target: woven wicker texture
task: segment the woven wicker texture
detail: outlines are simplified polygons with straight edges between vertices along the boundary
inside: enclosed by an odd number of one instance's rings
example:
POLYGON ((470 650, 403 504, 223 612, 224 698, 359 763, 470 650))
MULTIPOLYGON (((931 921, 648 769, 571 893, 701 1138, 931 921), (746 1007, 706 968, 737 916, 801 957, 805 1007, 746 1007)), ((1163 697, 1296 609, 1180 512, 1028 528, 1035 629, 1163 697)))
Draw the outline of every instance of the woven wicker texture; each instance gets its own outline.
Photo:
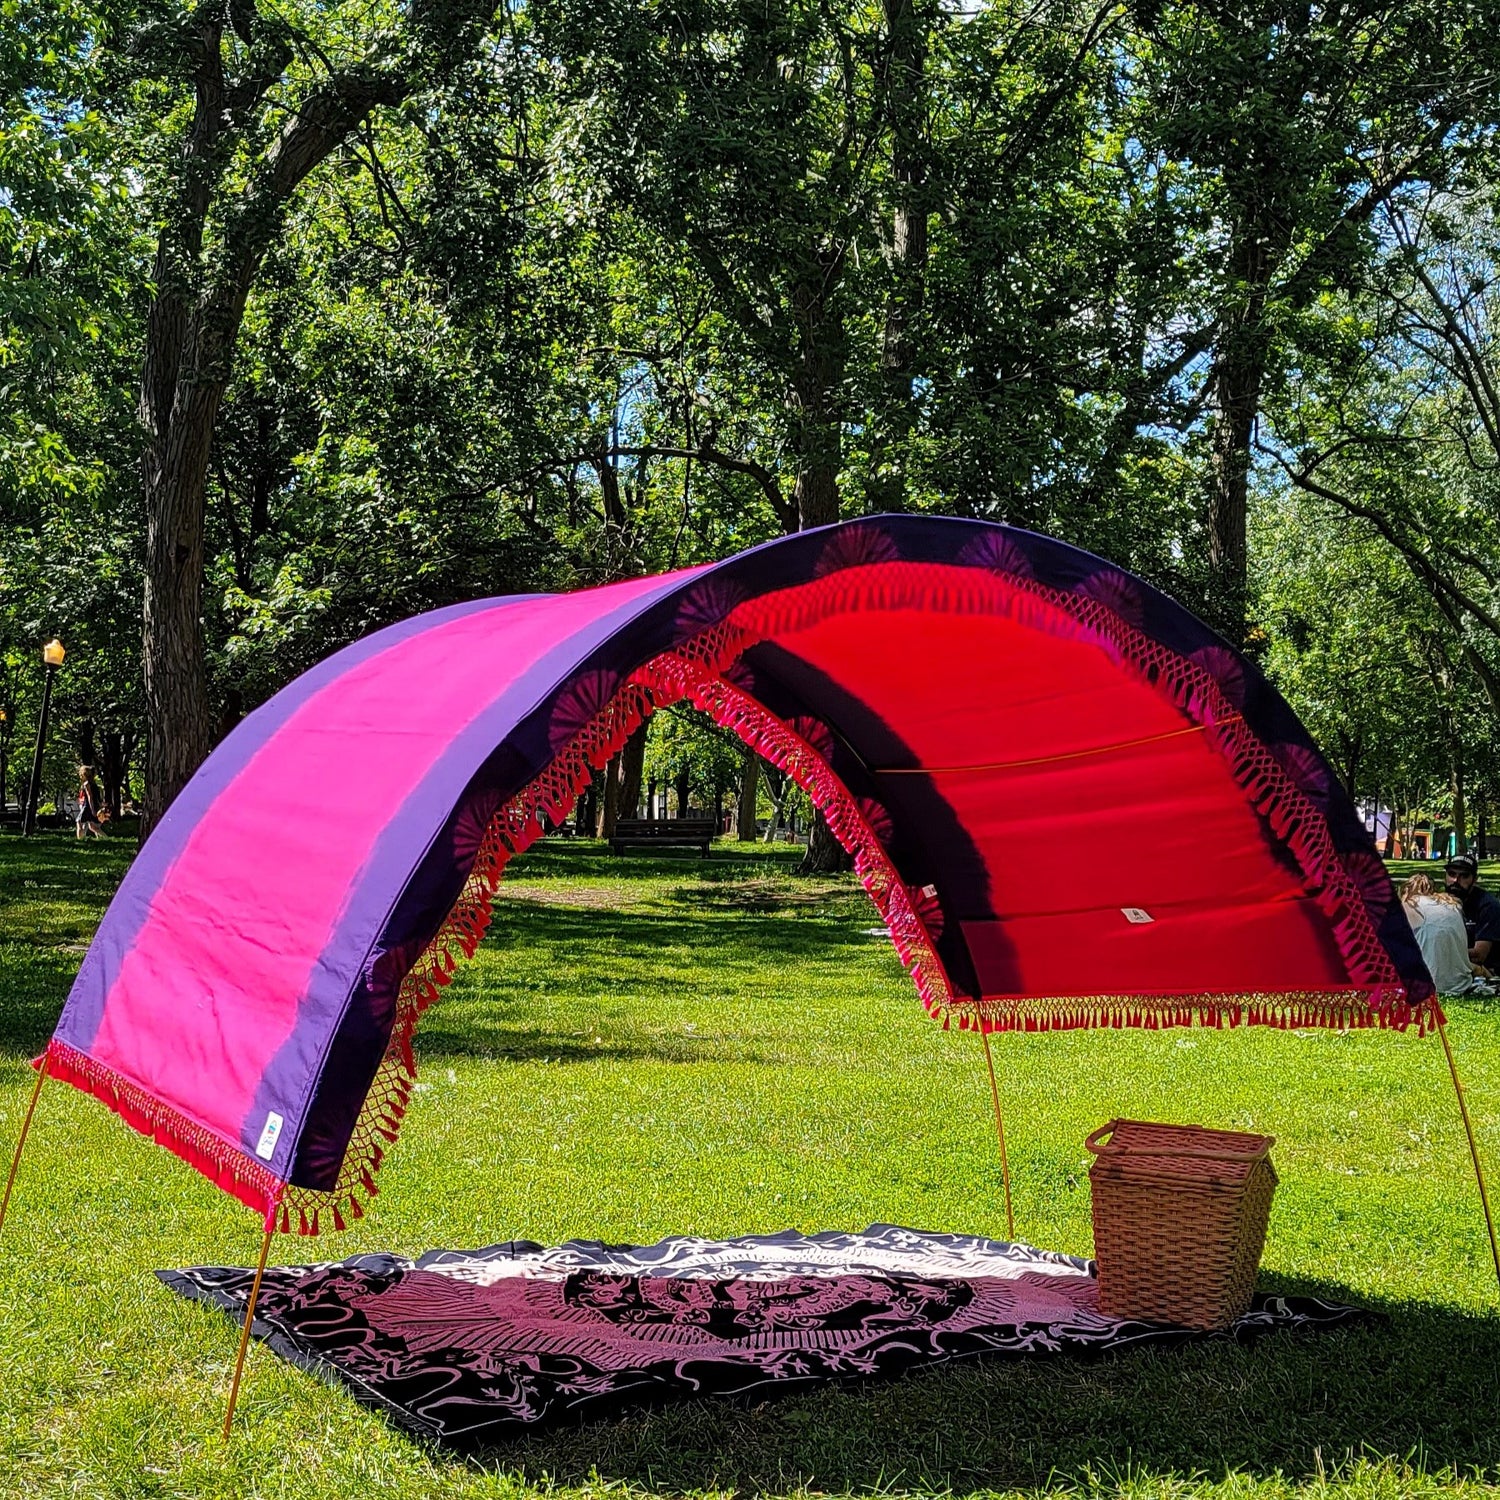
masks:
POLYGON ((1090 1171, 1100 1311, 1109 1316, 1163 1321, 1203 1330, 1225 1328, 1247 1309, 1252 1297, 1277 1177, 1268 1155, 1275 1138, 1251 1134, 1117 1119, 1095 1131, 1086 1142, 1095 1159, 1090 1171))

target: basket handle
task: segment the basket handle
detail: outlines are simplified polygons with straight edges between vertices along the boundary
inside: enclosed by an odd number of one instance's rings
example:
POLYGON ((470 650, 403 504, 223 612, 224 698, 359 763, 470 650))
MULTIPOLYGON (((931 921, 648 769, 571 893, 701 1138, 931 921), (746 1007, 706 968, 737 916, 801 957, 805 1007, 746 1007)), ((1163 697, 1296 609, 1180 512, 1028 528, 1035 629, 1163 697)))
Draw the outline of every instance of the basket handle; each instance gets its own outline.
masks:
MULTIPOLYGON (((1265 1160, 1276 1143, 1276 1137, 1265 1137, 1263 1145, 1252 1151, 1214 1151, 1195 1149, 1187 1149, 1176 1151, 1146 1148, 1134 1149, 1127 1146, 1116 1148, 1121 1155, 1132 1154, 1155 1157, 1181 1155, 1203 1160, 1220 1160, 1240 1162, 1265 1160)), ((1118 1118, 1098 1128, 1087 1137, 1084 1145, 1092 1154, 1101 1155, 1104 1149, 1103 1138, 1112 1134, 1119 1125, 1126 1122, 1118 1118)))

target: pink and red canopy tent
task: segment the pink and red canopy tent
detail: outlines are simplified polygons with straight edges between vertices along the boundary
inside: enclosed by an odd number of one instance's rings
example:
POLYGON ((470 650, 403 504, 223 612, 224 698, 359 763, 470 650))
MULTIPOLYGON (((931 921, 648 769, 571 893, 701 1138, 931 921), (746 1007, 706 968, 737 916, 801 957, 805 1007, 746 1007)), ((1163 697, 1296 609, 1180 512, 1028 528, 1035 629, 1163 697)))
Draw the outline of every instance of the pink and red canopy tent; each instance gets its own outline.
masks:
POLYGON ((370 1194, 415 1076, 411 1039, 421 1012, 479 941, 504 863, 566 814, 579 790, 655 706, 688 698, 804 786, 848 850, 930 1012, 981 1029, 1241 1023, 1419 1026, 1438 1016, 1432 985, 1381 860, 1310 736, 1257 668, 1170 599, 1098 558, 1040 536, 973 521, 885 515, 781 539, 719 563, 569 594, 480 600, 410 619, 334 654, 247 718, 212 755, 152 835, 109 908, 45 1055, 47 1070, 92 1093, 283 1229, 337 1226, 370 1194))

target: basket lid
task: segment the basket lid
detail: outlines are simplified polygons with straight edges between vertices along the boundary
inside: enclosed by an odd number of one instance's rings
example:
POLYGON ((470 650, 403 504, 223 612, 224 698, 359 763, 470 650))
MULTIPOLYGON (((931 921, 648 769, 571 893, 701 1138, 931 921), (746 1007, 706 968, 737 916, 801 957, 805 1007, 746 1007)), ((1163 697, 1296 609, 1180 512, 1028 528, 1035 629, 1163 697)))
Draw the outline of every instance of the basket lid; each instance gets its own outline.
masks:
POLYGON ((1167 1176, 1208 1181, 1243 1181, 1268 1155, 1276 1137, 1200 1127, 1115 1119, 1089 1135, 1086 1146, 1097 1158, 1092 1171, 1115 1175, 1167 1176))

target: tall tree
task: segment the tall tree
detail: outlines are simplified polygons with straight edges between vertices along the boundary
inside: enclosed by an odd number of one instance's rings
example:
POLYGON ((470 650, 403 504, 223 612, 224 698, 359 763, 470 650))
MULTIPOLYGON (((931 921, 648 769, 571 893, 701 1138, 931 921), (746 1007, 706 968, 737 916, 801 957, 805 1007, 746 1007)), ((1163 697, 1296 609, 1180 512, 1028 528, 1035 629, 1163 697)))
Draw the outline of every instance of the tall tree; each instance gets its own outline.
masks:
POLYGON ((550 33, 574 70, 573 99, 605 181, 615 196, 695 260, 749 358, 775 376, 785 402, 784 422, 795 459, 796 524, 814 527, 837 519, 850 344, 851 286, 859 256, 879 258, 873 227, 875 185, 870 166, 884 136, 884 107, 875 72, 884 37, 879 22, 864 12, 792 0, 748 7, 737 0, 698 0, 678 10, 673 27, 660 29, 652 12, 614 11, 603 25, 585 8, 560 5, 549 11, 550 33))
POLYGON ((19 671, 0 688, 7 719, 2 736, 13 747, 35 732, 41 642, 60 636, 70 653, 53 702, 53 743, 61 755, 72 740, 100 752, 115 803, 139 712, 140 533, 137 496, 125 471, 139 447, 129 392, 139 348, 141 271, 145 239, 140 198, 129 189, 140 140, 101 109, 105 61, 95 42, 100 16, 86 0, 23 0, 9 9, 0 32, 0 482, 0 656, 13 655, 19 671))
POLYGON ((159 818, 211 748, 214 730, 202 624, 205 551, 205 505, 216 420, 230 376, 246 302, 267 253, 280 236, 287 211, 309 176, 378 109, 399 104, 453 64, 489 12, 485 3, 451 5, 429 0, 377 27, 365 8, 338 6, 317 11, 315 32, 249 0, 200 0, 193 4, 135 12, 112 40, 138 103, 148 96, 177 129, 167 131, 154 192, 157 236, 140 392, 146 544, 142 661, 148 731, 146 828, 159 818))
POLYGON ((1238 636, 1245 615, 1247 494, 1255 426, 1267 386, 1296 344, 1296 322, 1325 292, 1359 285, 1375 250, 1370 221, 1405 184, 1450 173, 1459 147, 1494 113, 1497 33, 1480 11, 1429 0, 1363 0, 1335 6, 1311 6, 1304 0, 1224 0, 1168 5, 1151 2, 1136 7, 1139 132, 1190 169, 1182 190, 1199 193, 1206 231, 1198 245, 1206 319, 1187 342, 1208 351, 1206 390, 1210 411, 1206 517, 1215 615, 1225 629, 1238 636))
POLYGON ((1270 410, 1275 430, 1260 441, 1261 451, 1292 484, 1358 524, 1399 558, 1430 603, 1456 658, 1487 699, 1496 724, 1500 724, 1500 583, 1493 560, 1500 555, 1500 500, 1493 478, 1500 461, 1500 345, 1494 332, 1500 285, 1496 270, 1500 239, 1489 204, 1491 168, 1481 157, 1465 191, 1412 188, 1387 207, 1383 261, 1360 296, 1330 301, 1322 311, 1308 353, 1270 410))

